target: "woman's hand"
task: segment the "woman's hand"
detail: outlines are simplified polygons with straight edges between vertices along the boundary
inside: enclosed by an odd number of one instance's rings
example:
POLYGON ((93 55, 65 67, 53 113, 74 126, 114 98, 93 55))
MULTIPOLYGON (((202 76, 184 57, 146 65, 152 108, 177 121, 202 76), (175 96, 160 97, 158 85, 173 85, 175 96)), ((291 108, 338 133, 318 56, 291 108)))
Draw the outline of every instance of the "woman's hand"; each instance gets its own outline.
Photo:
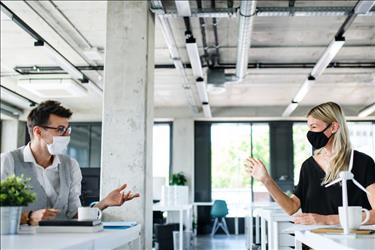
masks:
POLYGON ((299 224, 308 225, 319 224, 323 225, 330 224, 328 221, 328 217, 327 216, 313 213, 303 213, 292 216, 294 217, 294 223, 299 224))
POLYGON ((263 183, 267 181, 270 176, 267 171, 266 168, 262 162, 262 161, 252 158, 248 157, 250 158, 247 158, 244 165, 245 167, 246 172, 256 179, 257 180, 263 183))
POLYGON ((61 211, 57 209, 42 209, 40 210, 34 211, 31 213, 30 220, 30 224, 35 226, 36 225, 42 220, 46 220, 55 218, 58 214, 61 211))
POLYGON ((141 197, 139 193, 132 193, 131 191, 125 192, 125 188, 127 187, 127 184, 124 184, 118 188, 115 189, 106 196, 103 200, 99 202, 96 206, 97 207, 102 210, 108 207, 115 206, 119 206, 123 205, 126 201, 129 201, 137 197, 141 197))

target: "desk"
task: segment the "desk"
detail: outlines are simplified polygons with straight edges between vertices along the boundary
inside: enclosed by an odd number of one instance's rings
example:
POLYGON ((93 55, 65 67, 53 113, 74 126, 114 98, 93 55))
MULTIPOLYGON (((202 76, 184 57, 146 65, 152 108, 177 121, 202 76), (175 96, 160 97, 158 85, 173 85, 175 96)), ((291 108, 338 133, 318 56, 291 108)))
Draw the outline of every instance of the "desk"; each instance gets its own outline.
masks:
POLYGON ((246 244, 246 248, 251 250, 254 242, 253 235, 253 217, 255 217, 255 244, 259 244, 261 242, 260 239, 260 220, 261 220, 259 215, 260 214, 254 213, 254 209, 258 209, 256 210, 259 211, 259 209, 280 209, 276 202, 253 202, 248 208, 248 214, 245 218, 245 226, 246 244))
MULTIPOLYGON (((167 211, 165 212, 172 211, 178 211, 179 213, 179 249, 182 250, 183 250, 183 212, 186 211, 186 218, 191 219, 191 212, 192 206, 191 204, 178 206, 164 206, 161 204, 157 203, 153 205, 153 211, 167 211)), ((187 228, 188 230, 191 229, 191 223, 188 223, 187 228)))
POLYGON ((127 229, 106 229, 102 232, 94 233, 45 233, 29 234, 7 235, 1 235, 1 250, 10 249, 114 249, 131 243, 130 249, 136 249, 140 250, 140 234, 141 226, 137 225, 127 229))
POLYGON ((295 249, 302 250, 302 243, 314 249, 339 249, 346 250, 344 249, 358 250, 375 249, 375 234, 369 235, 358 235, 354 236, 354 235, 349 236, 339 235, 317 234, 310 231, 295 231, 295 249))
POLYGON ((268 249, 272 250, 275 249, 280 249, 287 248, 294 245, 294 237, 289 234, 284 232, 284 229, 291 227, 294 224, 290 222, 293 221, 293 218, 285 213, 281 208, 270 208, 266 209, 255 209, 253 215, 260 216, 261 220, 261 249, 266 250, 266 234, 268 239, 268 249), (268 224, 268 230, 266 230, 266 224, 268 224))

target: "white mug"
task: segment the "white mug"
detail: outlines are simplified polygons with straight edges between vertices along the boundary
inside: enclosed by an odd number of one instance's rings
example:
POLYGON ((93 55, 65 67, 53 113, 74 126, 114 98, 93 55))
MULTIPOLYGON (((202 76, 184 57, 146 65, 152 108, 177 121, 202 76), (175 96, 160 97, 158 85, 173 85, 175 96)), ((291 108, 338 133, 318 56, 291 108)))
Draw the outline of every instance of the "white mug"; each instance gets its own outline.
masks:
POLYGON ((93 207, 79 207, 78 210, 78 219, 79 221, 92 220, 100 220, 102 216, 102 212, 99 208, 93 207))
MULTIPOLYGON (((348 225, 349 229, 356 229, 360 227, 360 226, 364 224, 369 220, 370 214, 368 210, 359 206, 348 206, 348 225), (362 211, 365 212, 366 215, 364 220, 362 222, 362 211)), ((344 227, 344 211, 343 207, 339 207, 339 217, 341 226, 344 227)))

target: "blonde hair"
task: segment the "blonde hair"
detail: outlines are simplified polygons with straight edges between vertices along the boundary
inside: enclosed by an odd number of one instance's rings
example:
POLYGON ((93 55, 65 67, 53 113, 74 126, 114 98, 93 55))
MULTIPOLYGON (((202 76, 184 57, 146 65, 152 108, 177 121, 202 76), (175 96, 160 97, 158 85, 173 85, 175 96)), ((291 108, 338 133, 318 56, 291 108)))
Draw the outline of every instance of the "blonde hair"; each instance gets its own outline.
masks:
MULTIPOLYGON (((344 114, 340 106, 333 102, 327 102, 314 107, 308 112, 307 116, 311 116, 314 118, 322 121, 329 125, 336 121, 339 125, 339 129, 332 136, 332 143, 333 155, 330 161, 329 169, 324 178, 322 184, 323 185, 334 180, 338 177, 339 172, 348 170, 351 151, 352 150, 349 135, 348 129, 344 114)), ((313 153, 316 155, 321 153, 322 149, 318 149, 313 153)))

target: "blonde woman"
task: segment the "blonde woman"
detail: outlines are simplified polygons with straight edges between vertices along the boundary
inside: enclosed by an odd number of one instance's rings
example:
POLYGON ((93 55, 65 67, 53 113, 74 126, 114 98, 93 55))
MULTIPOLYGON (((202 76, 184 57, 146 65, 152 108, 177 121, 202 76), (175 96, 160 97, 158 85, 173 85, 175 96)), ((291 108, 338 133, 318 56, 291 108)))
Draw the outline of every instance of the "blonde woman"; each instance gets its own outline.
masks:
MULTIPOLYGON (((347 125, 342 110, 338 104, 331 102, 318 105, 308 112, 307 119, 307 124, 309 128, 307 135, 309 141, 315 150, 314 154, 304 162, 301 168, 299 182, 292 196, 290 197, 283 193, 268 173, 264 165, 259 159, 248 158, 245 163, 246 171, 257 180, 263 183, 273 198, 281 207, 284 211, 290 215, 294 214, 301 208, 302 212, 295 215, 295 223, 302 224, 328 224, 330 225, 339 224, 338 211, 338 207, 342 205, 342 200, 341 187, 339 183, 326 188, 324 184, 336 179, 340 171, 348 170, 350 157, 352 149, 351 147, 347 125)), ((356 180, 369 191, 370 195, 357 188, 352 182, 348 182, 349 206, 362 206, 370 211, 370 218, 367 224, 375 224, 375 164, 373 159, 367 155, 354 150, 353 167, 351 170, 356 180)))

